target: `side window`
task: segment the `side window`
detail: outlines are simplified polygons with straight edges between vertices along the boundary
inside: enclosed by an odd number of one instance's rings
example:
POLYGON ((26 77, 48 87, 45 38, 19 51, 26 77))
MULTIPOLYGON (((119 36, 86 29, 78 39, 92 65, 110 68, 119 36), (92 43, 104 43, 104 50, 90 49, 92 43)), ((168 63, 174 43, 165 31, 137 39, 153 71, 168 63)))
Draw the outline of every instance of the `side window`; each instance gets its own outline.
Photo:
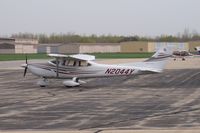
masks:
POLYGON ((75 65, 76 66, 80 66, 80 61, 74 61, 76 62, 75 65))
POLYGON ((68 66, 72 66, 76 67, 74 66, 78 67, 82 67, 91 66, 91 64, 87 63, 87 61, 71 60, 63 60, 62 65, 68 66))
POLYGON ((70 62, 70 60, 66 60, 65 65, 66 66, 68 66, 70 62))
POLYGON ((92 66, 88 63, 86 62, 88 61, 81 61, 80 64, 80 66, 84 66, 82 67, 88 66, 92 66))
POLYGON ((65 65, 65 60, 59 59, 58 62, 59 65, 65 65))
POLYGON ((81 61, 81 66, 87 66, 87 63, 85 61, 81 61))
POLYGON ((76 61, 72 60, 71 62, 72 66, 79 66, 79 61, 76 61))
POLYGON ((73 66, 74 65, 74 61, 73 60, 69 60, 68 66, 73 66))

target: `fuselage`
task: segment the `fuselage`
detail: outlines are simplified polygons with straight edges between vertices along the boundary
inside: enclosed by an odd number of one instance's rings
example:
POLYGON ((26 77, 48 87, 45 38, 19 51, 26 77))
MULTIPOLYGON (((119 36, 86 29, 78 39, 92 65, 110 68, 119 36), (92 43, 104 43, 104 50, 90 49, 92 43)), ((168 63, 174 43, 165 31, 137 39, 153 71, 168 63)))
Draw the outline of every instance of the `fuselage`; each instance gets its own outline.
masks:
POLYGON ((55 59, 46 63, 28 63, 27 58, 26 56, 26 64, 21 65, 24 67, 24 78, 28 69, 32 74, 33 74, 37 76, 42 78, 43 79, 39 81, 36 83, 42 87, 44 87, 48 85, 48 78, 63 79, 68 79, 63 81, 63 84, 68 87, 72 87, 81 85, 82 84, 87 83, 84 81, 80 79, 83 78, 92 78, 103 77, 124 76, 137 75, 158 73, 162 72, 168 58, 171 57, 172 52, 168 49, 164 47, 160 49, 152 56, 152 57, 142 62, 130 62, 123 64, 116 64, 112 65, 104 64, 99 64, 95 62, 92 62, 96 59, 93 55, 79 54, 72 55, 54 54, 49 54, 50 57, 54 57, 55 59))
POLYGON ((80 78, 90 78, 97 77, 116 76, 121 76, 137 74, 140 71, 131 66, 113 65, 100 64, 90 61, 88 66, 70 66, 58 65, 58 69, 57 68, 56 64, 55 64, 51 62, 45 63, 40 63, 28 64, 28 70, 35 75, 40 77, 51 78, 61 78, 66 79, 75 77, 80 78), (56 71, 58 70, 58 72, 56 71), (56 74, 58 73, 58 75, 56 74))

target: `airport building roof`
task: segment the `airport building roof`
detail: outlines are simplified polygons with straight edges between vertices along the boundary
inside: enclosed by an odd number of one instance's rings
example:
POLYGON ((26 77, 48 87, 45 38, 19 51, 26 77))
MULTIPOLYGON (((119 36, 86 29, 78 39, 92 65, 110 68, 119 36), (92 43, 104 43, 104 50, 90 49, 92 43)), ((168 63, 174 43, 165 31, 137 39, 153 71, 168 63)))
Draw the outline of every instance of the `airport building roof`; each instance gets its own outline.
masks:
POLYGON ((0 41, 15 41, 15 39, 14 38, 10 38, 0 37, 0 41))

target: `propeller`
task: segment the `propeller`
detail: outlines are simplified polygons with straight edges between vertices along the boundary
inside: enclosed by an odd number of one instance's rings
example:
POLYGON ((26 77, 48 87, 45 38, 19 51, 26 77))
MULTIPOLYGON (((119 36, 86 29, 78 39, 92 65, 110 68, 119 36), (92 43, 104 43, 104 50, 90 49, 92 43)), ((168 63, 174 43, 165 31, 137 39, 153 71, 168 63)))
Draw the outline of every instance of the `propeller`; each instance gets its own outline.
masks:
POLYGON ((24 71, 24 77, 25 77, 27 72, 28 66, 27 55, 26 56, 26 65, 23 67, 25 68, 24 71))

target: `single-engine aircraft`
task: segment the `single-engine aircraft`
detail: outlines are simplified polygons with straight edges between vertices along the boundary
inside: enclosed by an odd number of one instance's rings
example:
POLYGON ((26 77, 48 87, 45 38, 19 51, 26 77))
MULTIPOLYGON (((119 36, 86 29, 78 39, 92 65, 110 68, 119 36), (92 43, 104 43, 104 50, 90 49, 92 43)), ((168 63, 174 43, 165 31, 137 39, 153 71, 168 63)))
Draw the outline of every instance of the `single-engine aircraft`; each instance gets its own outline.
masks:
POLYGON ((194 55, 193 54, 188 52, 184 50, 182 51, 175 51, 173 52, 173 56, 172 57, 174 58, 174 62, 177 58, 181 58, 183 62, 184 61, 187 60, 184 58, 189 57, 193 57, 194 55))
POLYGON ((162 72, 167 61, 167 59, 171 57, 172 53, 172 51, 166 47, 166 48, 163 47, 157 51, 152 57, 148 59, 143 62, 137 62, 122 64, 115 64, 111 65, 105 64, 99 64, 95 62, 94 63, 95 57, 96 56, 84 54, 67 55, 59 54, 49 54, 50 57, 54 57, 55 59, 46 63, 28 63, 27 60, 27 56, 26 59, 26 63, 21 66, 25 68, 24 73, 24 78, 28 70, 33 74, 41 78, 37 83, 40 87, 44 87, 48 85, 48 79, 63 79, 63 84, 67 87, 72 87, 79 86, 82 84, 87 83, 82 79, 87 78, 107 77, 120 76, 126 76, 142 74, 158 73, 162 72))

